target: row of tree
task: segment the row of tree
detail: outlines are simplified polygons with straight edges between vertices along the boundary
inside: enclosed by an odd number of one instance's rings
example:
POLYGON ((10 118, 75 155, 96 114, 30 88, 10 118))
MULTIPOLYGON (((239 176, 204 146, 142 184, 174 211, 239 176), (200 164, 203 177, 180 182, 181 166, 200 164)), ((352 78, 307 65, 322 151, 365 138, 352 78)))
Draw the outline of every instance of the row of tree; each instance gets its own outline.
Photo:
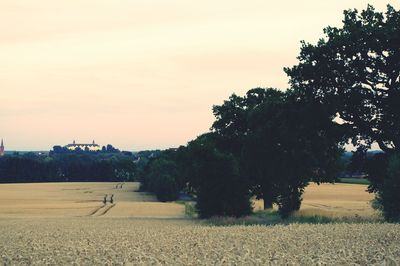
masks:
POLYGON ((46 182, 73 182, 106 181, 110 182, 114 181, 118 182, 123 181, 133 181, 136 167, 132 157, 121 154, 116 154, 104 157, 92 154, 67 153, 69 154, 54 154, 47 156, 39 156, 32 154, 4 156, 0 158, 0 183, 46 182))
POLYGON ((169 150, 149 163, 143 177, 143 189, 155 192, 161 200, 175 200, 180 190, 185 190, 197 196, 197 207, 202 218, 217 215, 227 215, 240 216, 251 213, 251 197, 263 198, 265 208, 271 208, 274 203, 278 205, 280 214, 285 217, 300 207, 302 193, 309 181, 319 182, 326 181, 333 181, 341 153, 338 143, 342 143, 340 129, 325 112, 322 105, 304 105, 297 102, 291 90, 284 92, 274 89, 264 89, 259 88, 250 90, 244 97, 233 95, 220 106, 214 106, 215 121, 212 127, 212 132, 202 135, 187 145, 176 150, 169 150))
POLYGON ((143 173, 143 188, 157 193, 161 200, 172 200, 177 198, 179 191, 191 192, 197 199, 197 206, 201 216, 226 215, 238 216, 248 214, 251 210, 250 198, 254 196, 264 199, 265 208, 269 208, 274 203, 278 205, 280 214, 285 218, 300 207, 302 194, 309 181, 322 182, 334 180, 334 173, 338 171, 338 159, 343 150, 343 145, 349 141, 358 149, 358 154, 363 154, 376 142, 383 152, 375 155, 367 164, 371 183, 368 191, 376 193, 377 200, 387 220, 400 220, 400 214, 400 51, 400 12, 389 5, 385 14, 375 10, 371 5, 365 11, 345 10, 342 28, 328 27, 324 30, 325 37, 315 45, 303 41, 298 64, 285 70, 290 79, 290 88, 284 92, 274 89, 251 89, 244 97, 233 95, 221 105, 214 106, 213 111, 216 118, 210 133, 200 136, 186 146, 164 152, 161 156, 150 161, 143 173))

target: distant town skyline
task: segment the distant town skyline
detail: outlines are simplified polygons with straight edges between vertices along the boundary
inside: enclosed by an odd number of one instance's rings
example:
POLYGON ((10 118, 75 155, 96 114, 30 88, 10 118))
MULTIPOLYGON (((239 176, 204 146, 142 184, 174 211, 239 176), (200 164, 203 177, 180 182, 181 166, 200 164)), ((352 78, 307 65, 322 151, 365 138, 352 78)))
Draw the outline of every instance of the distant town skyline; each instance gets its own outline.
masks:
POLYGON ((79 0, 63 1, 39 0, 2 2, 0 12, 0 138, 4 138, 6 150, 50 150, 53 145, 68 144, 74 139, 78 142, 89 143, 94 139, 99 143, 110 143, 123 150, 161 149, 183 145, 197 136, 208 131, 214 119, 211 108, 215 104, 220 104, 233 93, 242 94, 254 87, 275 87, 286 90, 288 80, 282 68, 296 64, 301 40, 314 43, 323 36, 323 27, 341 25, 343 10, 351 8, 366 9, 368 2, 381 11, 385 11, 387 3, 399 8, 399 1, 364 0, 306 1, 212 1, 208 0, 197 2, 176 0, 166 1, 137 1, 127 0, 115 1, 79 0))

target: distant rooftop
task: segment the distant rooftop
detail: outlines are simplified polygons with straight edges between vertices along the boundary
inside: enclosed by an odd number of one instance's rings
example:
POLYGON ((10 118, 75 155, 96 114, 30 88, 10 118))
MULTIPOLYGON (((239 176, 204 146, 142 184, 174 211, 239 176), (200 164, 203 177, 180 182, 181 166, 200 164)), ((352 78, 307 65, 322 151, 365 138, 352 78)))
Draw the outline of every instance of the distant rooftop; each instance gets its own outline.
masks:
POLYGON ((88 144, 90 143, 80 143, 80 144, 75 142, 75 139, 72 144, 67 144, 66 147, 82 146, 85 146, 96 147, 100 145, 96 144, 94 140, 93 139, 92 143, 88 144))
POLYGON ((76 143, 74 144, 67 144, 66 147, 79 146, 100 146, 97 144, 87 144, 81 143, 83 144, 76 143))
POLYGON ((77 143, 76 144, 75 139, 72 144, 68 144, 65 146, 64 147, 70 150, 75 150, 79 148, 79 149, 93 151, 97 151, 101 149, 99 145, 95 143, 94 139, 92 143, 77 143))

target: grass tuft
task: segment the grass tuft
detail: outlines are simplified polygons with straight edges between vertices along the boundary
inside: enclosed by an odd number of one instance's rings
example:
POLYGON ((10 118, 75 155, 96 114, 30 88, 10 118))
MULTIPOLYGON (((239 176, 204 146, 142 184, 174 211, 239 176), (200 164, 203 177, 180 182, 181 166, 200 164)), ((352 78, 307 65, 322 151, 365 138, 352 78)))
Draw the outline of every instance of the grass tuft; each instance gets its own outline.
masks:
POLYGON ((280 225, 297 224, 325 224, 346 223, 350 224, 359 223, 381 223, 384 221, 378 217, 365 217, 357 215, 353 216, 333 217, 326 216, 322 215, 305 215, 296 213, 286 219, 282 219, 279 215, 277 211, 273 210, 267 210, 263 211, 258 211, 253 214, 249 216, 239 218, 229 217, 212 217, 204 222, 209 225, 218 226, 251 225, 275 225, 282 224, 280 225))
POLYGON ((198 213, 196 208, 195 205, 196 203, 194 201, 176 200, 178 201, 174 201, 179 204, 184 205, 185 209, 185 216, 188 218, 196 218, 198 217, 198 213))

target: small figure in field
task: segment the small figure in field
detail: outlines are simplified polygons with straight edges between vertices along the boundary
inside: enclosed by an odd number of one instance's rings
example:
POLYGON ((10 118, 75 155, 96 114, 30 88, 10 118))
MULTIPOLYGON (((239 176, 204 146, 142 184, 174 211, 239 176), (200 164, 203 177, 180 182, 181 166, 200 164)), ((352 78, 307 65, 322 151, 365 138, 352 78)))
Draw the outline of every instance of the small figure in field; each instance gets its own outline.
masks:
POLYGON ((121 182, 120 187, 122 189, 123 184, 121 182))
POLYGON ((103 202, 105 205, 107 202, 107 193, 104 197, 103 202))
POLYGON ((119 185, 118 183, 115 187, 115 189, 118 189, 118 185, 119 185))
POLYGON ((112 193, 110 200, 111 205, 114 201, 113 198, 114 195, 112 193))

